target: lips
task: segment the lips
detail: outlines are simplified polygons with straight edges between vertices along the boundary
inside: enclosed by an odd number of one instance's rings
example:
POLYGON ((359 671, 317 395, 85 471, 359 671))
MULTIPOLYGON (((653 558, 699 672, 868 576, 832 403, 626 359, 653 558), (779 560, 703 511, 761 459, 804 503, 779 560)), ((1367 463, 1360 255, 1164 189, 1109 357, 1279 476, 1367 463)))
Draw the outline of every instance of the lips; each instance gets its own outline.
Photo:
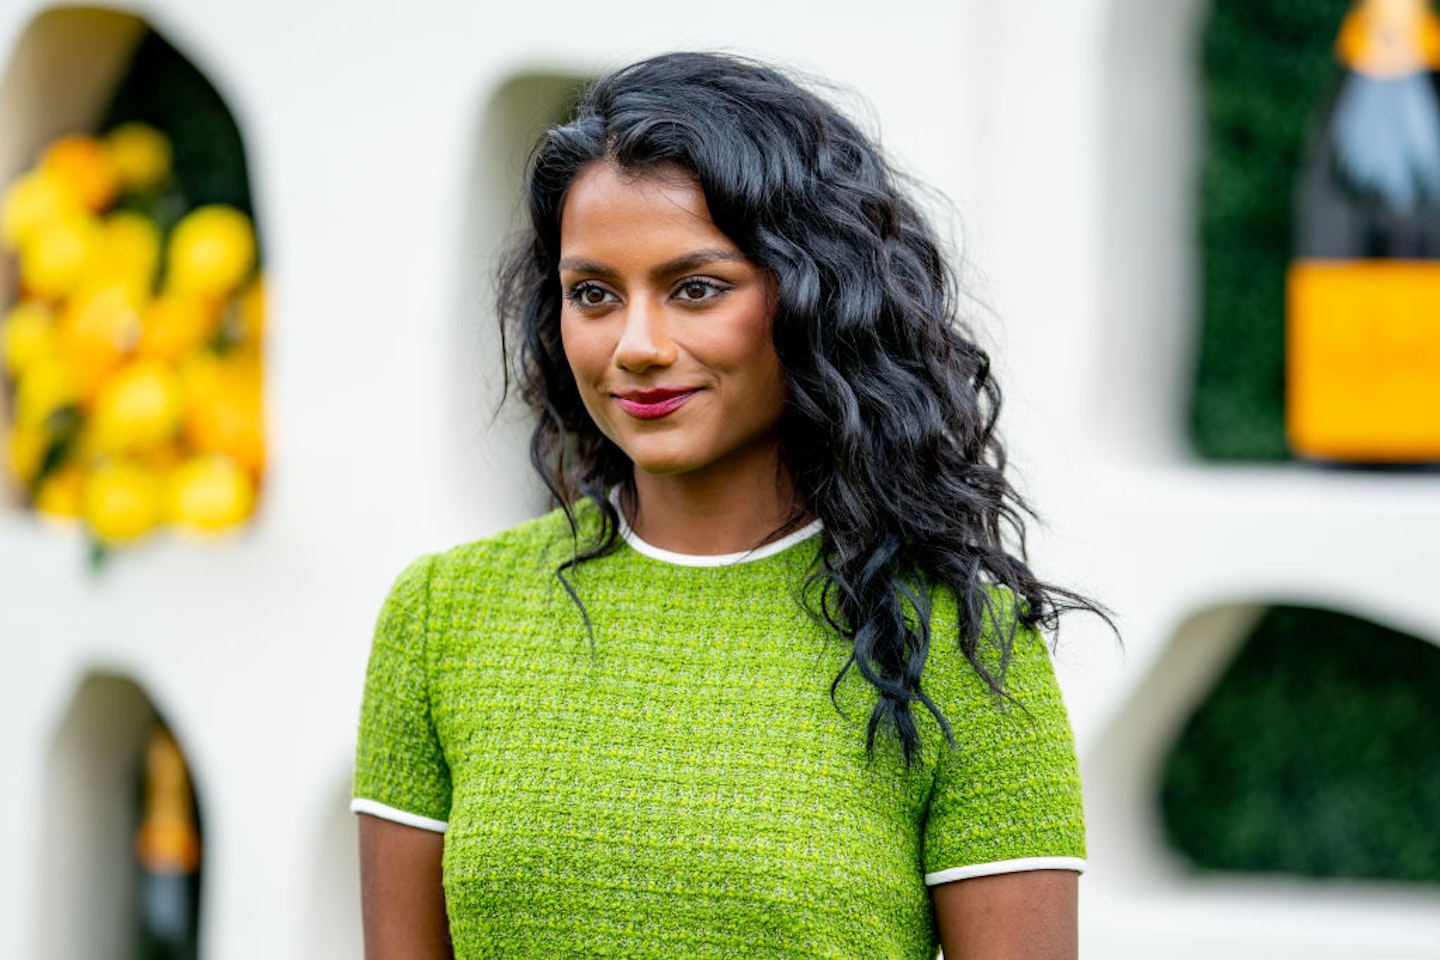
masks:
POLYGON ((650 420, 666 416, 678 409, 697 393, 697 389, 682 389, 660 388, 651 390, 631 391, 621 394, 614 394, 616 401, 625 412, 638 419, 650 420))

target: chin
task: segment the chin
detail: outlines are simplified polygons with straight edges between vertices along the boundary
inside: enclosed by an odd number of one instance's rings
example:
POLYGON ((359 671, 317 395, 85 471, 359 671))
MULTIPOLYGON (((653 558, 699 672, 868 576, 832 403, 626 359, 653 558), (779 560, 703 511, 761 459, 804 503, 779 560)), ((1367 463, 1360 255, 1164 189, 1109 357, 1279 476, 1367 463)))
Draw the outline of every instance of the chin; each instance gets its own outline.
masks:
POLYGON ((630 460, 637 471, 656 476, 671 476, 684 473, 703 465, 696 457, 694 451, 666 443, 652 442, 664 438, 650 437, 651 443, 635 443, 620 446, 622 450, 630 460))
POLYGON ((654 476, 676 476, 692 471, 696 465, 687 461, 668 458, 638 458, 632 457, 632 462, 636 470, 654 476))

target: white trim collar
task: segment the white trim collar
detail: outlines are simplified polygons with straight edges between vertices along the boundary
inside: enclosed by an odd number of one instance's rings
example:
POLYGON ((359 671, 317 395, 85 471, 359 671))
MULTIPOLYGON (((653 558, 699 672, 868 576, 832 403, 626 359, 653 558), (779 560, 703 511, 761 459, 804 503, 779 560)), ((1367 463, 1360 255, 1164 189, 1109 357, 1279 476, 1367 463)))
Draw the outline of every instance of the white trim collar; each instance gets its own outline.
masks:
POLYGON ((692 567, 713 567, 728 566, 760 560, 777 554, 813 536, 823 529, 823 522, 818 519, 778 539, 746 551, 722 554, 702 555, 678 553, 654 546, 641 539, 631 528, 622 512, 619 516, 619 533, 626 543, 637 552, 649 558, 674 565, 692 567))

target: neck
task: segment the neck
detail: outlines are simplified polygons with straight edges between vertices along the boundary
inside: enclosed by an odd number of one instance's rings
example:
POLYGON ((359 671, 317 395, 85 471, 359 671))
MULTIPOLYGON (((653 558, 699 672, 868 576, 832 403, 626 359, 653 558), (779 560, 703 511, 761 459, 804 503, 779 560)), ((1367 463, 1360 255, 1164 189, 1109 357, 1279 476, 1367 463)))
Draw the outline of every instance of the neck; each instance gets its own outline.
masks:
POLYGON ((682 554, 709 555, 741 552, 752 549, 793 529, 796 518, 811 519, 798 503, 791 477, 783 466, 777 450, 767 463, 739 473, 707 471, 667 476, 635 471, 635 503, 621 503, 634 534, 654 547, 682 554))

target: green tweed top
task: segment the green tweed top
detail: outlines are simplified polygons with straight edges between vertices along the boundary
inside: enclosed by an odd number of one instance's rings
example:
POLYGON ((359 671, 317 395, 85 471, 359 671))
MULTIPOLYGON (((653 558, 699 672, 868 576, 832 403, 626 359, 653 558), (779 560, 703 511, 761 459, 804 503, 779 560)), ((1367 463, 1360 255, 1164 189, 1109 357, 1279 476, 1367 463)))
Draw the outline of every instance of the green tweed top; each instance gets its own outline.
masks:
MULTIPOLYGON (((353 810, 445 833, 443 879, 456 958, 628 957, 633 958, 934 958, 938 944, 927 885, 1028 868, 1084 869, 1083 814, 1071 732, 1045 647, 1036 632, 1020 632, 1006 688, 1022 705, 1000 708, 954 645, 936 642, 923 683, 954 727, 953 749, 921 708, 923 759, 907 770, 892 739, 867 756, 864 730, 874 690, 852 669, 831 700, 831 684, 848 657, 844 639, 817 624, 796 602, 800 584, 819 542, 817 526, 743 556, 685 558, 628 538, 621 548, 568 574, 594 625, 593 647, 579 611, 556 578, 555 568, 572 550, 569 527, 558 511, 483 541, 417 560, 399 577, 380 615, 368 670, 359 734, 353 810)), ((955 619, 937 603, 937 636, 955 619)))

